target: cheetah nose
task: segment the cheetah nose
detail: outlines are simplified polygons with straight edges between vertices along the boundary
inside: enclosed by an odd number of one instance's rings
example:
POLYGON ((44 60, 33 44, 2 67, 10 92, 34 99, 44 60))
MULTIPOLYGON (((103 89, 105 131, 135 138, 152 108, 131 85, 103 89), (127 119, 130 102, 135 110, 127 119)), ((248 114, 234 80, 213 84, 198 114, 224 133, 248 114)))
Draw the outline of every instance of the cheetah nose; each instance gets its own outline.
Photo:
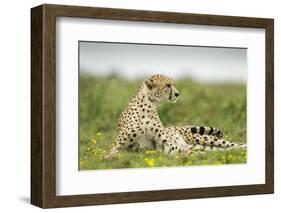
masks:
POLYGON ((176 92, 175 95, 177 98, 179 96, 179 92, 176 92))

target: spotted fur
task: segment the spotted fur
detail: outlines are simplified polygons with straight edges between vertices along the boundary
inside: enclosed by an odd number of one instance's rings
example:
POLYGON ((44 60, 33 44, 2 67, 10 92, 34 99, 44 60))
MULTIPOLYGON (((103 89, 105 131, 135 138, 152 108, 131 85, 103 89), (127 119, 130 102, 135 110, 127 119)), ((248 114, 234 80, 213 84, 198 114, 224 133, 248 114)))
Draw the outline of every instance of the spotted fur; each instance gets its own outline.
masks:
POLYGON ((115 156, 121 150, 137 150, 141 151, 157 149, 162 151, 167 154, 180 153, 184 153, 188 154, 192 152, 194 148, 199 146, 201 150, 207 147, 211 149, 215 148, 224 149, 245 147, 243 145, 230 142, 223 139, 223 131, 219 129, 211 127, 195 126, 182 126, 164 127, 164 126, 159 117, 157 109, 161 103, 168 102, 175 103, 179 95, 179 91, 177 90, 175 80, 159 74, 150 77, 143 82, 137 94, 132 99, 125 110, 121 113, 118 124, 118 134, 115 143, 108 156, 109 157, 115 156))

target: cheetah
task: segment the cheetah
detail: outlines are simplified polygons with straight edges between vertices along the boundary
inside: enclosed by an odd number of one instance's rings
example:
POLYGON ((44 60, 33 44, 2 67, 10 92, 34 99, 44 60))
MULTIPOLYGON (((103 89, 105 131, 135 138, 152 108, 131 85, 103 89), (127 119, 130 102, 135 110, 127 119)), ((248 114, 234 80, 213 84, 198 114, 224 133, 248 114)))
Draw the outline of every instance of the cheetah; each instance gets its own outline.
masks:
POLYGON ((165 127, 161 121, 157 110, 160 105, 166 102, 175 103, 179 96, 179 92, 176 87, 176 83, 174 79, 158 74, 152 76, 144 81, 141 85, 138 92, 132 99, 125 110, 120 115, 118 123, 118 132, 116 140, 108 156, 109 157, 115 157, 120 150, 144 151, 147 150, 160 150, 167 154, 181 153, 190 154, 195 148, 203 150, 208 149, 222 149, 245 148, 245 145, 241 144, 237 144, 223 139, 223 131, 217 128, 201 126, 177 126, 165 127))

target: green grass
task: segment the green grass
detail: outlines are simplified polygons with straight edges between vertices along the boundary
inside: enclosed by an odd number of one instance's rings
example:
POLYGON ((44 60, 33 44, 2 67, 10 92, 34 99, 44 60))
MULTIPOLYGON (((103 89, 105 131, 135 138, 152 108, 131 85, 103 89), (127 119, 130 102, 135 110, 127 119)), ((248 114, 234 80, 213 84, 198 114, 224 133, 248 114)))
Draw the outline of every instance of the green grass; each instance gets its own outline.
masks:
MULTIPOLYGON (((141 81, 129 81, 113 76, 106 78, 96 78, 86 75, 80 75, 80 170, 124 168, 154 167, 169 166, 204 165, 240 163, 245 163, 247 158, 246 150, 211 151, 204 153, 196 153, 190 156, 174 155, 176 156, 167 156, 158 151, 136 152, 120 152, 118 159, 110 160, 105 160, 104 157, 110 149, 115 140, 118 117, 129 101, 136 93, 141 81)), ((211 126, 224 129, 225 139, 239 143, 246 143, 246 84, 203 84, 187 79, 177 80, 177 87, 180 92, 179 100, 174 104, 163 104, 159 110, 160 118, 166 126, 175 125, 202 125, 211 126)))

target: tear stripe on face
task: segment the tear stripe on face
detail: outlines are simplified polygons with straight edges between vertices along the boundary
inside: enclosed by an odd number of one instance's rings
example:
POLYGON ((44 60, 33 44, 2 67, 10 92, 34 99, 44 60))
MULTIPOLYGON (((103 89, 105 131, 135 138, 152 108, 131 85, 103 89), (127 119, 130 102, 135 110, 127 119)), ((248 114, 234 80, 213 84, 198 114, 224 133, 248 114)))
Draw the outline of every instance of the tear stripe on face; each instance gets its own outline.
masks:
POLYGON ((169 98, 172 102, 172 90, 171 89, 169 96, 169 98))

